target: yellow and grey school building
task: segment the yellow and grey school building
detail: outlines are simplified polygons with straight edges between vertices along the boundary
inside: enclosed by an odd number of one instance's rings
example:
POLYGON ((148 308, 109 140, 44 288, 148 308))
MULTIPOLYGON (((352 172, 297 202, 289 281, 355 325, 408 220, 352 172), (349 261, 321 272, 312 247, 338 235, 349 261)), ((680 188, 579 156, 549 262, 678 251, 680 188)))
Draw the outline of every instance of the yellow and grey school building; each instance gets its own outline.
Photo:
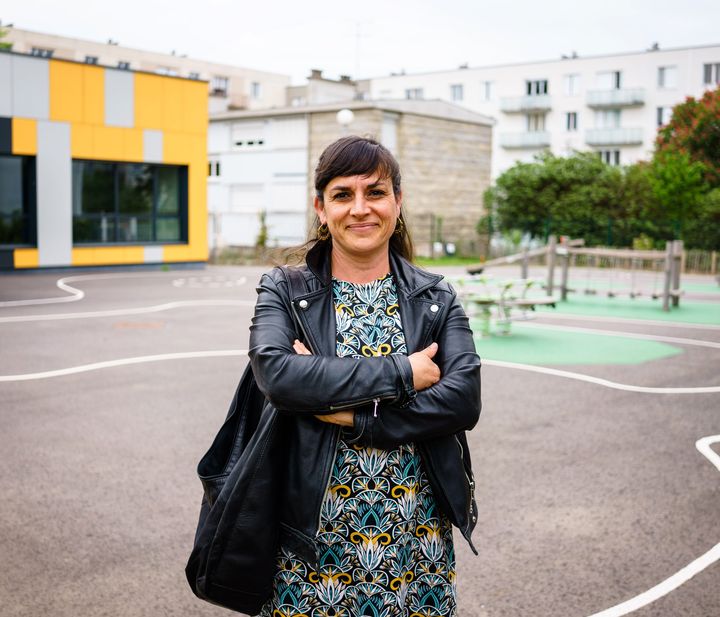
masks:
POLYGON ((206 262, 207 258, 207 164, 208 86, 204 81, 153 74, 0 51, 0 270, 55 267, 206 262))

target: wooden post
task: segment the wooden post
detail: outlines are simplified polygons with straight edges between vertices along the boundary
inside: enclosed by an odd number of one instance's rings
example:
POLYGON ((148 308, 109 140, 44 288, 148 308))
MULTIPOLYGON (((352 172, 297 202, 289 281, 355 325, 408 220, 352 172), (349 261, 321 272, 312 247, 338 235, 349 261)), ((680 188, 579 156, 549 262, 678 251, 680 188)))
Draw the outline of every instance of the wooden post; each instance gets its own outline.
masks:
POLYGON ((554 288, 554 271, 556 259, 556 251, 557 241, 555 235, 550 235, 548 239, 547 256, 548 264, 547 287, 547 295, 552 297, 554 288))
POLYGON ((665 272, 663 291, 663 311, 670 311, 670 294, 672 274, 672 269, 674 260, 673 255, 673 245, 672 241, 667 241, 666 245, 665 272))
POLYGON ((565 302, 567 299, 568 284, 569 274, 569 267, 571 255, 567 251, 563 256, 562 269, 561 292, 561 299, 565 302))
POLYGON ((521 278, 525 280, 528 278, 529 257, 528 256, 528 248, 524 248, 522 252, 521 269, 521 278))
POLYGON ((711 263, 710 274, 715 275, 717 271, 717 267, 718 255, 717 251, 712 251, 711 254, 711 263))
POLYGON ((680 288, 681 272, 683 271, 685 252, 682 240, 675 240, 673 243, 674 263, 672 283, 672 290, 675 292, 672 296, 672 305, 675 307, 679 306, 679 302, 680 298, 679 293, 680 288))

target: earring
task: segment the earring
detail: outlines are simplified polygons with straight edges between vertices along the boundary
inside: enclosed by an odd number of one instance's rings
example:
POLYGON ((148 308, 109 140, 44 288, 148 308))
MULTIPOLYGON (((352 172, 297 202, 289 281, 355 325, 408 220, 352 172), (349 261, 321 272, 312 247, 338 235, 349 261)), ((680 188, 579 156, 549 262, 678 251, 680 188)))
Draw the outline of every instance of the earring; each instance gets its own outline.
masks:
POLYGON ((321 241, 325 241, 329 239, 330 235, 329 229, 326 223, 322 223, 317 229, 316 236, 317 234, 317 239, 321 241))
POLYGON ((394 235, 402 235, 405 230, 405 227, 403 219, 398 217, 394 231, 394 235))

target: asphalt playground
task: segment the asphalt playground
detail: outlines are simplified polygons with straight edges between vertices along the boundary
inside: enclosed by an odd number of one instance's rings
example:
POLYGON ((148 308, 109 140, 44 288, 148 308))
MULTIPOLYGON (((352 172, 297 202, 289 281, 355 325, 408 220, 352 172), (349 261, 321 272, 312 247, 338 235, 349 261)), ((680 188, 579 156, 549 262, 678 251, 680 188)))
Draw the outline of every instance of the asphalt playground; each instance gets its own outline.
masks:
MULTIPOLYGON (((474 535, 479 557, 456 535, 460 617, 650 617, 720 617, 720 287, 711 276, 683 276, 681 305, 665 314, 651 297, 652 278, 632 282, 644 292, 633 301, 622 289, 622 279, 597 270, 575 279, 568 302, 530 314, 531 319, 512 322, 510 335, 481 336, 475 319, 477 349, 483 361, 483 412, 469 438, 476 472, 479 522, 474 535), (597 294, 583 293, 591 281, 597 294)), ((71 271, 0 275, 0 450, 2 454, 0 525, 0 614, 7 617, 164 616, 220 616, 230 612, 196 600, 185 583, 184 568, 192 543, 202 491, 194 469, 219 427, 247 358, 248 329, 261 267, 212 267, 202 269, 71 271)), ((516 269, 497 268, 488 274, 502 279, 519 275, 516 269)))

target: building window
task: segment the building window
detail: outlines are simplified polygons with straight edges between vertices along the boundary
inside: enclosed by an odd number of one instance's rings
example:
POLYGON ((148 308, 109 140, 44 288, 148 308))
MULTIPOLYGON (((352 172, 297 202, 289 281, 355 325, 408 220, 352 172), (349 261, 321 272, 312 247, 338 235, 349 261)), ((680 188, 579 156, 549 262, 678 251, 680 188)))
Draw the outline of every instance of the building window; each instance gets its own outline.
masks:
POLYGON ((720 63, 712 63, 708 64, 703 64, 703 81, 704 85, 715 85, 720 84, 720 63))
POLYGON ((526 115, 527 127, 527 132, 541 132, 545 130, 545 114, 541 113, 535 113, 526 115))
POLYGON ((88 64, 97 65, 100 59, 96 56, 86 55, 85 58, 85 63, 88 64))
POLYGON ((601 150, 597 152, 600 159, 604 162, 610 165, 616 166, 620 165, 620 150, 601 150))
POLYGON ((566 112, 566 131, 573 132, 577 131, 578 127, 578 121, 577 112, 566 112))
POLYGON ((35 235, 35 158, 31 157, 0 155, 0 245, 34 244, 36 240, 35 235))
POLYGON ((574 73, 576 74, 568 74, 564 76, 564 92, 566 96, 575 96, 579 94, 580 88, 580 74, 574 73))
POLYGON ((156 75, 157 74, 168 76, 177 76, 179 72, 175 69, 170 67, 158 67, 155 71, 156 75))
POLYGON ((213 76, 211 82, 211 93, 217 95, 223 96, 227 96, 228 92, 229 78, 222 76, 213 76))
POLYGON ((657 126, 660 127, 665 125, 669 123, 672 116, 672 107, 657 107, 657 126))
POLYGON ((621 89, 622 85, 622 71, 605 71, 597 74, 597 87, 604 90, 610 90, 621 89))
POLYGON ((52 58, 54 51, 53 49, 37 47, 31 47, 31 55, 44 58, 52 58))
POLYGON ((596 128, 616 128, 620 127, 621 121, 621 109, 608 109, 606 110, 599 110, 595 112, 595 122, 596 128))
POLYGON ((405 90, 405 99, 423 99, 424 95, 422 88, 413 88, 405 90))
POLYGON ((200 73, 198 72, 190 72, 188 76, 189 78, 190 79, 195 80, 199 80, 200 78, 200 73))
POLYGON ((251 82, 251 98, 256 99, 260 99, 262 90, 261 89, 261 83, 259 82, 251 82))
POLYGON ((548 93, 548 80, 526 80, 526 94, 530 96, 540 95, 544 95, 548 93))
POLYGON ((88 244, 174 242, 187 241, 187 167, 138 163, 125 163, 72 160, 73 244, 88 244))
POLYGON ((216 159, 211 159, 208 164, 208 176, 213 177, 220 177, 220 161, 216 159))
POLYGON ((118 61, 117 67, 122 70, 130 70, 130 62, 120 60, 122 61, 118 61))
POLYGON ((450 97, 452 101, 463 101, 463 84, 454 84, 450 86, 450 97))
POLYGON ((490 81, 481 81, 480 84, 480 92, 482 101, 491 101, 493 98, 494 82, 490 81))
POLYGON ((677 87, 677 67, 673 66, 669 66, 665 67, 658 67, 658 88, 671 89, 677 87))

